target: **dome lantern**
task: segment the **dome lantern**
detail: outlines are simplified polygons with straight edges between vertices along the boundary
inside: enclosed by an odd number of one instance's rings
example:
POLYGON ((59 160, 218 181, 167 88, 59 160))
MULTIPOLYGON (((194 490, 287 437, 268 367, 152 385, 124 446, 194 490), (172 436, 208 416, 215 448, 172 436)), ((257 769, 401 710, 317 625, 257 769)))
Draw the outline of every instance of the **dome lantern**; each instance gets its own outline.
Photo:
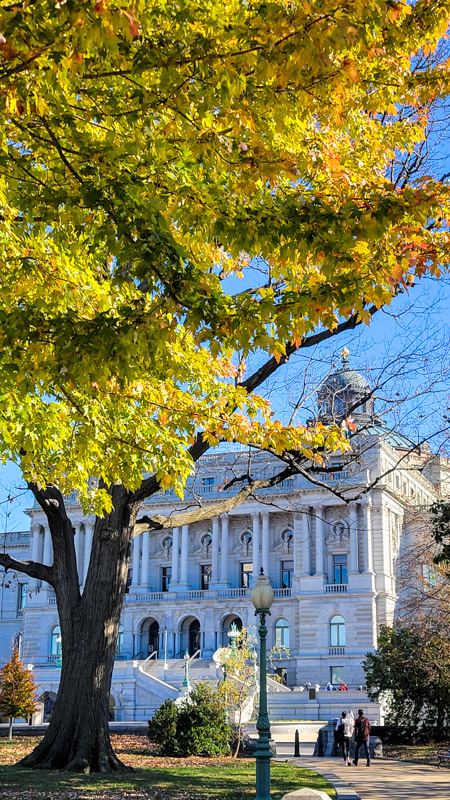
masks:
POLYGON ((333 373, 325 380, 318 393, 318 416, 321 421, 327 423, 340 422, 350 415, 355 418, 358 426, 372 420, 374 413, 374 402, 371 396, 371 388, 369 383, 360 373, 349 367, 349 352, 345 347, 342 352, 341 365, 340 369, 333 373))

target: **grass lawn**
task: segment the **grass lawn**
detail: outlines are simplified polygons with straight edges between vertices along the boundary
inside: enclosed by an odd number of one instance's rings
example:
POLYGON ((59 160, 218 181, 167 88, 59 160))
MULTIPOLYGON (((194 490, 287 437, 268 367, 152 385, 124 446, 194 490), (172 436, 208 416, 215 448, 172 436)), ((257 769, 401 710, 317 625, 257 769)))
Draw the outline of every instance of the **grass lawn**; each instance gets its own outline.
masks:
POLYGON ((399 744, 387 744, 383 745, 383 757, 404 761, 408 761, 418 763, 437 764, 438 762, 436 755, 437 750, 444 750, 448 749, 448 745, 442 744, 427 744, 413 745, 407 744, 403 745, 399 744))
MULTIPOLYGON (((255 763, 253 759, 240 759, 234 762, 231 758, 215 759, 195 758, 183 759, 165 758, 154 755, 146 738, 141 736, 117 735, 112 737, 116 751, 124 762, 135 768, 135 773, 109 776, 68 774, 37 770, 28 770, 14 766, 14 762, 31 750, 38 742, 37 738, 18 738, 11 743, 4 739, 0 739, 0 798, 11 800, 88 800, 102 799, 113 800, 227 800, 250 800, 255 793, 255 763)), ((285 763, 272 763, 272 799, 279 800, 285 793, 304 787, 320 789, 328 793, 333 799, 337 795, 326 780, 314 772, 285 763)))

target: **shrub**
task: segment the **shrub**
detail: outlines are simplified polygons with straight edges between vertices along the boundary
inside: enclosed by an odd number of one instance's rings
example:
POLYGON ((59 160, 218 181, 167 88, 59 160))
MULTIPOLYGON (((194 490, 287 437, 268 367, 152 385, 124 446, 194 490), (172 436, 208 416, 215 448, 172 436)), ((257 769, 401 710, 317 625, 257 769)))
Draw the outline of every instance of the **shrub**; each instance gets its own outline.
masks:
POLYGON ((226 721, 226 714, 224 702, 208 685, 202 683, 197 686, 181 704, 177 705, 171 700, 165 701, 149 723, 148 738, 157 744, 159 751, 162 755, 175 756, 187 756, 191 755, 206 756, 217 756, 229 754, 231 730, 226 721))

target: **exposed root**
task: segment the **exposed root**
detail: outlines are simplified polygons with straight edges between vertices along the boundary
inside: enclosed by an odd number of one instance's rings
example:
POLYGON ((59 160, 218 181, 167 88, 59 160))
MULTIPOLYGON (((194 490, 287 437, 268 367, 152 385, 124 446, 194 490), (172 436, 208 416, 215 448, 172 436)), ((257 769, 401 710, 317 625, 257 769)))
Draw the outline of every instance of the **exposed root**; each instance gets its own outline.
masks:
POLYGON ((44 769, 86 774, 93 773, 109 774, 114 773, 130 773, 134 771, 132 767, 125 765, 115 754, 111 746, 103 743, 95 747, 89 748, 89 755, 83 747, 74 753, 72 749, 68 750, 63 749, 60 742, 56 741, 44 748, 42 741, 33 751, 18 762, 19 766, 32 769, 44 769))

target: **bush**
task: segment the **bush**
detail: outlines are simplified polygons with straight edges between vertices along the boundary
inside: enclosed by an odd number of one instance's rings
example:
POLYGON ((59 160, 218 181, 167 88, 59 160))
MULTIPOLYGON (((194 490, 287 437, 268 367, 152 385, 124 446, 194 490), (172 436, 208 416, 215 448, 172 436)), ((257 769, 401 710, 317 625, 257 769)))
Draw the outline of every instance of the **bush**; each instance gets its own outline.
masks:
POLYGON ((163 755, 184 757, 189 755, 208 756, 219 756, 229 754, 231 730, 226 721, 225 704, 207 684, 199 684, 179 706, 169 699, 165 701, 149 723, 148 738, 157 744, 159 752, 163 755))

